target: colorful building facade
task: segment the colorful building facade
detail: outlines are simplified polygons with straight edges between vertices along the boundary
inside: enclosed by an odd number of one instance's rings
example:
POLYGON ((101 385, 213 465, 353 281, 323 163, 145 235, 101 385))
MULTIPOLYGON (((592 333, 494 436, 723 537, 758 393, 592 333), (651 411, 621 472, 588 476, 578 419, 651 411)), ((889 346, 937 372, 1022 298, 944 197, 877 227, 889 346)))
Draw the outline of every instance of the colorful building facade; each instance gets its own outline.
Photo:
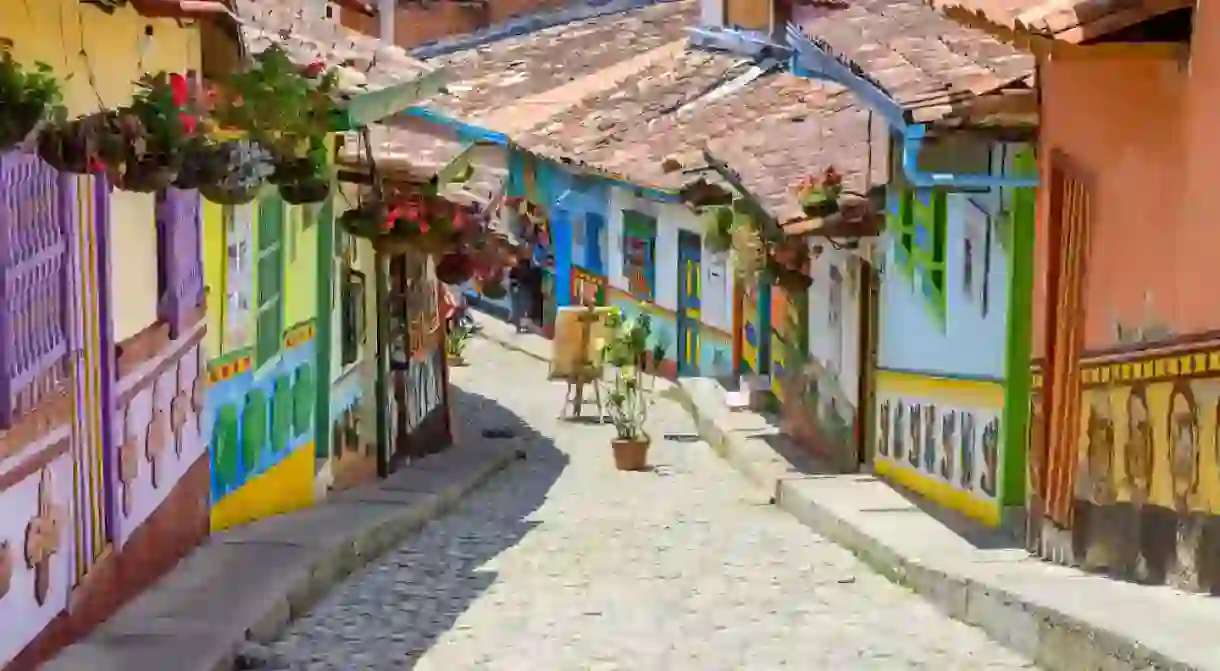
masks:
POLYGON ((210 318, 207 403, 204 415, 204 435, 209 445, 212 462, 212 527, 217 530, 311 505, 315 500, 316 465, 314 416, 318 391, 317 358, 318 231, 332 228, 330 204, 298 206, 286 204, 273 187, 268 187, 255 203, 238 206, 204 205, 205 274, 209 288, 210 318))
MULTIPOLYGON (((1004 506, 1020 506, 1024 495, 1024 444, 1028 382, 1016 350, 1028 346, 1029 319, 1020 306, 1028 304, 1033 226, 1033 190, 996 188, 984 194, 892 189, 890 197, 889 232, 893 242, 885 251, 885 276, 880 289, 880 327, 876 384, 875 471, 949 508, 955 509, 993 526, 1000 524, 1004 506)), ((1032 174, 1032 156, 1028 148, 999 146, 995 148, 996 174, 1032 174)))
MULTIPOLYGON (((0 155, 0 325, 0 368, 6 372, 0 382, 0 622, 0 669, 29 670, 91 628, 164 573, 207 535, 208 464, 199 421, 204 386, 204 287, 199 255, 199 197, 195 192, 170 189, 157 194, 118 193, 104 179, 57 173, 34 155, 12 151, 0 155)), ((49 63, 62 83, 69 115, 95 112, 99 101, 118 106, 131 98, 134 81, 147 71, 189 72, 200 68, 197 29, 121 7, 110 14, 66 0, 35 5, 16 2, 0 3, 4 32, 19 63, 49 63), (142 52, 140 35, 156 33, 157 43, 142 52), (80 29, 65 32, 57 28, 66 20, 80 29)))

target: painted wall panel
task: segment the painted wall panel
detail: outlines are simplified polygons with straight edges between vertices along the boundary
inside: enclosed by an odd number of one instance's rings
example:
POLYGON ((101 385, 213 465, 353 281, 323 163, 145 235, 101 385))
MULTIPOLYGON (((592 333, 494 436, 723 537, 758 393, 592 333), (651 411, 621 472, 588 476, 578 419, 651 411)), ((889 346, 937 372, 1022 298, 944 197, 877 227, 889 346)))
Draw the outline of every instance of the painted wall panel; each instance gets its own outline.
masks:
POLYGON ((118 381, 116 388, 119 404, 115 425, 119 457, 119 499, 118 538, 121 548, 143 522, 162 504, 182 477, 206 452, 200 432, 199 420, 206 394, 206 368, 199 342, 204 326, 202 322, 178 340, 170 342, 160 356, 154 357, 118 381))
MULTIPOLYGON (((73 498, 73 462, 70 451, 66 450, 46 466, 0 492, 0 573, 0 623, 0 665, 12 659, 46 627, 48 623, 68 607, 71 586, 75 583, 70 534, 74 524, 75 508, 73 498), (49 519, 48 510, 58 521, 58 532, 39 543, 42 559, 32 570, 25 561, 27 531, 37 518, 49 519)), ((44 445, 67 438, 67 426, 56 432, 52 432, 44 445)))
POLYGON ((995 218, 988 215, 996 207, 991 199, 952 193, 948 198, 946 254, 946 318, 943 323, 934 318, 924 301, 924 277, 905 273, 895 254, 894 245, 886 252, 886 273, 881 290, 882 314, 878 361, 881 368, 895 370, 997 380, 1003 378, 1007 320, 1008 259, 1001 244, 995 218))
POLYGON ((231 354, 209 362, 210 385, 203 422, 205 440, 210 447, 212 462, 212 525, 215 530, 312 505, 314 498, 314 460, 315 346, 313 324, 308 322, 289 329, 284 337, 285 347, 274 361, 256 372, 253 368, 253 353, 248 350, 231 354))

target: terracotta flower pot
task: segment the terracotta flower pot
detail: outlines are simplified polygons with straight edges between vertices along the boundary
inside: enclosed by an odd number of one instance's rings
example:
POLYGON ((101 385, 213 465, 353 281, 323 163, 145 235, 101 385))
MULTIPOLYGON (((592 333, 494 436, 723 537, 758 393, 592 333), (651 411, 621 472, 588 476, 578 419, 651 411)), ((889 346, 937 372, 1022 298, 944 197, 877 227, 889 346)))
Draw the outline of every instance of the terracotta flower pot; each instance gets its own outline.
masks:
POLYGON ((616 439, 612 440, 612 446, 616 468, 623 471, 641 471, 647 467, 647 454, 650 444, 650 439, 616 439))

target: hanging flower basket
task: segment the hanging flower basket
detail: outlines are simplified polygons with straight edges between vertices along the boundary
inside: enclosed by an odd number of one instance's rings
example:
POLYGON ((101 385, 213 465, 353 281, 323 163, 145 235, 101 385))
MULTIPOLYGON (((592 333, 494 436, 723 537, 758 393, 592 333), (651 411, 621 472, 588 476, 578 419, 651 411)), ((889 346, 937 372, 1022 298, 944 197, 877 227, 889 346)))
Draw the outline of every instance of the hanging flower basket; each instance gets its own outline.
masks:
POLYGON ((57 171, 75 174, 85 174, 104 171, 104 166, 99 163, 97 153, 98 127, 103 121, 98 114, 94 116, 53 124, 43 129, 38 138, 37 149, 39 157, 57 171))
POLYGON ((171 185, 177 177, 177 169, 171 165, 173 161, 162 155, 147 155, 138 159, 133 158, 117 166, 109 166, 108 173, 111 182, 115 187, 125 191, 141 193, 154 193, 171 185))
POLYGON ((443 283, 451 285, 460 285, 470 280, 474 273, 474 262, 468 254, 461 252, 455 252, 444 255, 436 265, 436 271, 437 279, 443 283))
POLYGON ((215 108, 215 116, 222 124, 245 131, 251 139, 270 150, 275 158, 275 170, 268 180, 278 186, 284 200, 292 204, 320 202, 328 197, 331 189, 326 142, 332 119, 338 108, 338 71, 317 62, 303 68, 295 64, 282 48, 274 46, 254 56, 250 67, 233 73, 225 83, 225 96, 215 108))
POLYGON ((63 116, 61 88, 50 66, 38 61, 32 70, 27 70, 13 58, 10 50, 11 44, 0 39, 0 151, 5 151, 22 142, 43 122, 54 116, 63 116))
POLYGON ((709 250, 718 253, 728 251, 732 246, 732 228, 734 221, 733 211, 727 206, 718 205, 706 208, 703 212, 704 234, 704 239, 709 250))
POLYGON ((840 210, 838 200, 843 190, 843 178, 833 167, 829 167, 819 176, 809 176, 796 185, 797 198, 805 214, 811 218, 826 217, 840 210))
POLYGON ((338 221, 341 227, 352 235, 368 239, 375 239, 392 233, 397 219, 397 211, 380 202, 366 202, 355 208, 347 211, 340 215, 338 221))
POLYGON ((233 140, 203 147, 199 153, 186 161, 184 165, 190 164, 195 173, 190 177, 199 181, 198 190, 207 200, 223 205, 239 205, 251 202, 258 196, 272 170, 270 153, 259 144, 249 140, 233 140))
POLYGON ((505 298, 508 294, 507 290, 504 284, 502 274, 496 276, 487 278, 482 280, 480 293, 487 298, 493 300, 500 300, 505 298))
POLYGON ((329 195, 331 186, 329 177, 323 168, 324 160, 321 164, 313 157, 277 160, 270 181, 278 187, 283 199, 290 204, 304 204, 324 201, 329 195))

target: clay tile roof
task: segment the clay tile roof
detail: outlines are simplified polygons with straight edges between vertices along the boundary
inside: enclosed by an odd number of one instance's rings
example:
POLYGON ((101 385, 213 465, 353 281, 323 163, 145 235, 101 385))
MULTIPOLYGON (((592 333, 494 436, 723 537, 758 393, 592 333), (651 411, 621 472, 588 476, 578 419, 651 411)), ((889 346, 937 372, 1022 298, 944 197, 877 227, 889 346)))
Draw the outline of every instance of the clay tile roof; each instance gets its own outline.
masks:
MULTIPOLYGON (((1034 58, 980 30, 961 25, 917 0, 852 0, 841 4, 823 3, 795 8, 793 21, 804 35, 827 46, 840 59, 856 66, 909 111, 923 109, 921 121, 932 121, 951 112, 950 104, 986 94, 1031 79, 1034 69, 1034 58)), ((1018 0, 963 0, 970 2, 1014 2, 1018 0)))
POLYGON ((574 106, 587 97, 607 91, 640 70, 685 49, 686 29, 698 17, 698 4, 693 0, 664 2, 623 13, 602 16, 566 24, 464 50, 430 61, 446 69, 449 94, 435 97, 428 105, 444 115, 513 136, 545 121, 549 117, 574 106))
MULTIPOLYGON (((567 157, 591 169, 641 185, 675 191, 696 180, 719 181, 714 172, 683 173, 706 165, 701 152, 705 148, 736 172, 744 185, 780 223, 803 217, 791 188, 806 175, 819 173, 832 165, 844 175, 847 188, 858 191, 885 180, 888 144, 883 140, 870 143, 869 114, 847 90, 837 84, 810 80, 781 72, 764 74, 749 82, 749 65, 728 57, 691 52, 659 81, 641 81, 627 92, 605 95, 534 131, 519 142, 534 153, 562 160, 567 157), (662 165, 668 160, 675 160, 683 169, 667 172, 662 165), (728 80, 735 83, 703 96, 728 80)), ((874 119, 874 138, 889 137, 883 120, 874 119)))
POLYGON ((932 6, 945 12, 948 16, 967 24, 998 32, 1007 37, 1014 33, 1037 35, 1072 43, 1098 38, 1165 13, 1194 5, 1193 0, 925 0, 932 6))
POLYGON ((401 48, 382 44, 380 40, 347 28, 335 21, 318 16, 306 8, 307 0, 235 0, 232 5, 248 48, 256 54, 273 45, 283 47, 294 61, 303 64, 321 60, 329 66, 340 68, 340 85, 347 93, 375 90, 414 80, 434 70, 432 66, 411 57, 401 48))

